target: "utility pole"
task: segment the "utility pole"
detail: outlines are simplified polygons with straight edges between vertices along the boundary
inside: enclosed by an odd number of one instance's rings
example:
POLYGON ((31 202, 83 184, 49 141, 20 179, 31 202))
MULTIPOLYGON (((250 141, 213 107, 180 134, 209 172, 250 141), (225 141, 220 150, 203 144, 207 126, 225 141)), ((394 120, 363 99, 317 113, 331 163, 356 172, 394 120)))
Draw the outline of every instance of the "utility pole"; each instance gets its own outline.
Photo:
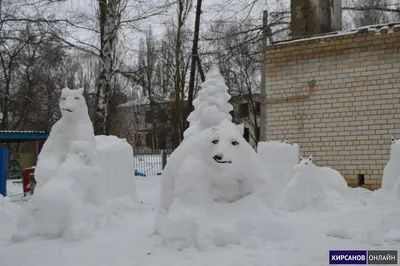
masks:
POLYGON ((263 14, 263 24, 262 45, 261 76, 261 83, 260 90, 261 94, 260 113, 260 141, 265 141, 267 140, 266 127, 266 122, 267 116, 266 107, 266 57, 267 39, 269 34, 268 21, 268 11, 264 9, 263 14))

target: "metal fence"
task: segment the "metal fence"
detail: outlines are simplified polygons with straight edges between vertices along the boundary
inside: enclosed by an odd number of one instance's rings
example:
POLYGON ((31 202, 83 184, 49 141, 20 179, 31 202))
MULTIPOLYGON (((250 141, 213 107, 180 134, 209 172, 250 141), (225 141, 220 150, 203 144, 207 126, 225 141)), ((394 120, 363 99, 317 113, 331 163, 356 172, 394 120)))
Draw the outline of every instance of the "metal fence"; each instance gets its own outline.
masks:
POLYGON ((169 157, 173 150, 156 150, 150 151, 146 150, 140 151, 142 150, 135 150, 134 152, 135 168, 137 175, 144 175, 148 176, 159 175, 162 173, 162 170, 168 160, 169 157))

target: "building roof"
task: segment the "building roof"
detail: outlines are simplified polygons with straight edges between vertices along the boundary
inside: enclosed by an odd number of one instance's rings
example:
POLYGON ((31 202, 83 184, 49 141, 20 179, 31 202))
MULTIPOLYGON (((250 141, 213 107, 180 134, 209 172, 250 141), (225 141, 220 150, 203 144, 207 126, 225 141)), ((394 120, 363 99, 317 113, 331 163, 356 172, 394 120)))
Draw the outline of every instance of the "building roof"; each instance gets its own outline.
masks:
POLYGON ((16 131, 0 130, 0 142, 22 142, 39 140, 43 140, 47 139, 49 134, 43 131, 16 131))
POLYGON ((375 25, 371 25, 358 28, 346 31, 331 32, 322 34, 314 35, 316 36, 287 40, 274 42, 273 45, 278 45, 289 44, 313 40, 324 39, 334 37, 347 35, 354 34, 378 35, 383 34, 389 34, 395 32, 400 32, 400 22, 395 22, 397 23, 392 23, 375 25))

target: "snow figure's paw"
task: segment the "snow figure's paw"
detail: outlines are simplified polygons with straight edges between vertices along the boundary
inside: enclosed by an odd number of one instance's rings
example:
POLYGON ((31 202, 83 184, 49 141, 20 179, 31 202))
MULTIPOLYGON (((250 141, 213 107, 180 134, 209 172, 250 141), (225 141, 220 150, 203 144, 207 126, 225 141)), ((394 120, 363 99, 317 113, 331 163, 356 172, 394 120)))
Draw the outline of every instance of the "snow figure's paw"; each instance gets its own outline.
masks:
POLYGON ((196 246, 197 246, 199 250, 204 250, 204 251, 212 249, 215 247, 215 242, 214 229, 206 224, 202 225, 201 224, 200 228, 197 233, 197 241, 196 246))
POLYGON ((37 182, 37 187, 43 186, 46 183, 57 174, 57 169, 59 166, 60 162, 56 155, 50 156, 42 156, 41 157, 36 168, 35 169, 34 176, 35 174, 35 179, 37 182))
POLYGON ((171 217, 167 223, 163 226, 162 233, 164 241, 168 246, 173 247, 179 250, 195 246, 198 227, 194 219, 188 217, 184 218, 184 217, 177 218, 171 217))
POLYGON ((73 154, 77 154, 82 161, 87 165, 91 163, 94 156, 94 152, 93 149, 87 141, 73 141, 71 144, 70 152, 73 154))
POLYGON ((187 243, 183 240, 175 240, 169 243, 169 247, 176 250, 181 251, 189 247, 187 243))

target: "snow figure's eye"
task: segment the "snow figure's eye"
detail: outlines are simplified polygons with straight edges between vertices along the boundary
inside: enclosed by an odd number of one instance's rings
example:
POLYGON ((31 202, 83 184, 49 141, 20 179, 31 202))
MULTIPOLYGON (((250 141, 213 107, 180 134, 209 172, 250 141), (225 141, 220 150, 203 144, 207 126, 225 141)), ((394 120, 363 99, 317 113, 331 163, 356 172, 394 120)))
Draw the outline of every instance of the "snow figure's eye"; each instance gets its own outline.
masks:
POLYGON ((231 144, 235 146, 240 144, 236 141, 232 141, 231 144))
POLYGON ((60 99, 63 101, 67 99, 64 97, 60 99))
POLYGON ((79 97, 75 97, 75 100, 79 100, 80 98, 79 97))
POLYGON ((216 144, 220 141, 216 140, 213 140, 212 143, 214 144, 216 144))

